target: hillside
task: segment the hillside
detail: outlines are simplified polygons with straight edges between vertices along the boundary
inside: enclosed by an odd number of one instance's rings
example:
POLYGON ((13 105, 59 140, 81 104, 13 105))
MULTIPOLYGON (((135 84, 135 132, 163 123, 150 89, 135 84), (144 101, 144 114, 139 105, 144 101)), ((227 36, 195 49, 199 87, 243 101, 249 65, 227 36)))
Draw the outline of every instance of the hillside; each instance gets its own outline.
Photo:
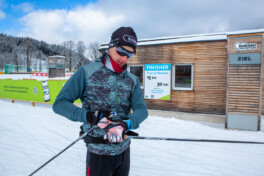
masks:
POLYGON ((62 55, 66 57, 66 68, 70 70, 76 69, 81 65, 90 61, 84 55, 86 47, 84 46, 83 42, 79 41, 76 45, 73 41, 68 41, 64 42, 60 45, 53 44, 49 44, 43 41, 39 41, 32 38, 26 37, 18 37, 8 36, 5 34, 0 33, 0 71, 3 71, 4 65, 8 64, 21 65, 26 66, 29 68, 39 69, 47 66, 48 57, 54 55, 62 55))

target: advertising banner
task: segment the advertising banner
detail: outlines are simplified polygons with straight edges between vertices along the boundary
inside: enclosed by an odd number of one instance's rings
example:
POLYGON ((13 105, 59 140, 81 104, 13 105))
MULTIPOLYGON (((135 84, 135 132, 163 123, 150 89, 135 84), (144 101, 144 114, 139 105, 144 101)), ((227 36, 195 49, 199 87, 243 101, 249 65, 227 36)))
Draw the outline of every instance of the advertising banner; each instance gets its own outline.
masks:
POLYGON ((145 64, 145 83, 144 90, 145 98, 148 99, 155 99, 170 100, 171 84, 171 64, 145 64))
MULTIPOLYGON (((37 102, 44 102, 48 103, 53 104, 57 96, 67 80, 50 80, 46 81, 30 80, 24 80, 0 79, 0 98, 6 98, 11 99, 28 101, 37 102)), ((74 102, 77 103, 81 103, 80 99, 79 99, 74 102)))
POLYGON ((48 81, 42 81, 42 86, 44 98, 45 103, 46 102, 50 101, 50 95, 49 90, 48 81))

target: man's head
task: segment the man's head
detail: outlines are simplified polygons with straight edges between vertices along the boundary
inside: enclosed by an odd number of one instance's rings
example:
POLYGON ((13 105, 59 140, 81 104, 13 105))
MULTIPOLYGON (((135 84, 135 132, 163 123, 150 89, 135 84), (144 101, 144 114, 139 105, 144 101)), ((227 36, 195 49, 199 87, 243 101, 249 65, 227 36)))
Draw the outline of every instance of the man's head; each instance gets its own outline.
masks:
POLYGON ((137 41, 137 37, 134 31, 131 27, 120 27, 115 31, 113 32, 110 43, 109 44, 109 54, 114 61, 120 66, 123 67, 127 62, 129 58, 134 57, 132 56, 136 54, 137 41))

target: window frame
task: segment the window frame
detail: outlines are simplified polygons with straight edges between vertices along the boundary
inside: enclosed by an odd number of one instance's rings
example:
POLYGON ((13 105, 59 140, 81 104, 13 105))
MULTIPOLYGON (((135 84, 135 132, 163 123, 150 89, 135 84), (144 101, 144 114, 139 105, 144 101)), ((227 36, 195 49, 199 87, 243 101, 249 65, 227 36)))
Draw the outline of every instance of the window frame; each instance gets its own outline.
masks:
MULTIPOLYGON (((145 71, 144 64, 140 64, 138 65, 128 65, 128 70, 131 74, 130 70, 131 66, 142 66, 143 67, 142 72, 143 70, 143 76, 142 74, 143 78, 143 80, 142 87, 140 84, 141 89, 144 89, 145 75, 145 71)), ((133 74, 133 73, 132 72, 132 74, 133 74)))
POLYGON ((194 64, 171 64, 173 65, 172 72, 172 90, 181 90, 192 91, 193 89, 193 80, 194 68, 194 64), (190 65, 191 67, 191 88, 179 87, 175 87, 175 78, 176 80, 175 71, 175 67, 178 65, 190 65))

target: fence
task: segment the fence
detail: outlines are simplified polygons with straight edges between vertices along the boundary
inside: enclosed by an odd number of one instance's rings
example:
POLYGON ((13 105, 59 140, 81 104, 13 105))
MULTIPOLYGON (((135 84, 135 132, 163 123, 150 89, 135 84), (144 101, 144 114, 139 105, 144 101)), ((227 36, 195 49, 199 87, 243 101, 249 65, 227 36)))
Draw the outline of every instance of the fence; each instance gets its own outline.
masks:
POLYGON ((48 67, 46 66, 42 67, 36 66, 31 66, 19 65, 8 64, 4 66, 5 74, 15 73, 19 73, 34 72, 39 72, 48 73, 48 67))

